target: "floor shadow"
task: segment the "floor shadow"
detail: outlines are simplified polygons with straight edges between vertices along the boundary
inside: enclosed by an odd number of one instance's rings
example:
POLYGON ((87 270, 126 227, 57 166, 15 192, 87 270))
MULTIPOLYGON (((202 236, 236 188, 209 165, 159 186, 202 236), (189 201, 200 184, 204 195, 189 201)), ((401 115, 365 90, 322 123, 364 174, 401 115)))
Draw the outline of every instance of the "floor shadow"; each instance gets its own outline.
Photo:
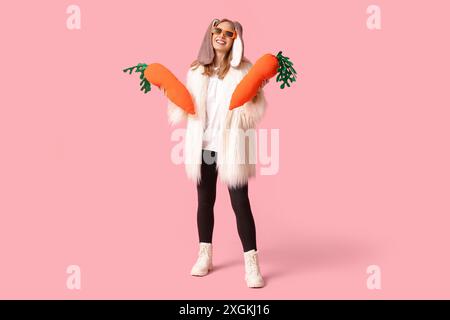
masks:
POLYGON ((269 271, 264 273, 265 279, 269 281, 274 278, 278 278, 292 274, 308 272, 327 269, 344 265, 351 265, 362 261, 372 254, 373 256, 374 247, 360 239, 356 239, 341 237, 320 237, 300 238, 298 236, 275 243, 273 246, 262 249, 260 255, 260 260, 268 267, 269 271))
POLYGON ((215 264, 213 262, 213 272, 219 270, 224 269, 238 265, 242 264, 243 262, 243 261, 235 259, 235 260, 226 261, 221 263, 215 264))

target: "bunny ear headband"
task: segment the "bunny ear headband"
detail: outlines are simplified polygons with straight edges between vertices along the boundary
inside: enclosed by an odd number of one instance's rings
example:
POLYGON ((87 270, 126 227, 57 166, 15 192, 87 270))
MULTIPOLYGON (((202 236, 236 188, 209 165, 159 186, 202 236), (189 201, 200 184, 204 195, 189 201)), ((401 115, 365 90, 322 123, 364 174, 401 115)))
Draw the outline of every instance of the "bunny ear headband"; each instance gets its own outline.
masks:
MULTIPOLYGON (((203 39, 198 55, 197 59, 202 65, 206 65, 212 63, 214 58, 214 50, 211 39, 211 31, 212 27, 216 26, 220 21, 219 19, 213 19, 211 23, 209 24, 203 39)), ((242 25, 237 21, 232 21, 236 32, 236 37, 234 40, 233 45, 231 51, 232 58, 230 63, 232 67, 238 67, 241 61, 244 54, 244 48, 243 39, 242 35, 243 31, 242 25)))

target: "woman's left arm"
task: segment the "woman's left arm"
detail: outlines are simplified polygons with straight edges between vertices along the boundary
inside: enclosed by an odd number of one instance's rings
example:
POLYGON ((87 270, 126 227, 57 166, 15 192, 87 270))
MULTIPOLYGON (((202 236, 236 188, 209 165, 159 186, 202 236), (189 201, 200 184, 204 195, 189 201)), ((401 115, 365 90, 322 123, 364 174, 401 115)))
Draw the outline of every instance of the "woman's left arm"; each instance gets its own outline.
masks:
POLYGON ((267 84, 268 80, 262 84, 254 98, 246 103, 242 106, 243 110, 243 116, 242 120, 244 129, 253 128, 261 121, 265 114, 267 103, 266 99, 264 94, 263 87, 267 84))
POLYGON ((252 98, 254 99, 251 100, 256 101, 258 98, 258 96, 263 88, 269 81, 269 79, 265 79, 265 81, 264 79, 260 87, 256 96, 252 98))

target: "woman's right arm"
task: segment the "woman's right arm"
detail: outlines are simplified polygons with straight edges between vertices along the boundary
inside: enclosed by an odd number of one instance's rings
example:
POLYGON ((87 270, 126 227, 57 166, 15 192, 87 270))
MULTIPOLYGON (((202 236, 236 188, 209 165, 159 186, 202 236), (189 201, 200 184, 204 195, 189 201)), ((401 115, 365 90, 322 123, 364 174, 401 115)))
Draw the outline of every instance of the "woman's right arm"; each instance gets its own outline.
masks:
MULTIPOLYGON (((183 109, 179 107, 175 104, 169 99, 168 100, 168 105, 167 110, 168 120, 170 125, 173 126, 179 123, 184 120, 188 118, 188 113, 183 109)), ((190 73, 191 71, 189 70, 186 77, 186 86, 188 89, 188 85, 190 78, 190 73)), ((166 94, 165 90, 163 88, 164 94, 166 94)))

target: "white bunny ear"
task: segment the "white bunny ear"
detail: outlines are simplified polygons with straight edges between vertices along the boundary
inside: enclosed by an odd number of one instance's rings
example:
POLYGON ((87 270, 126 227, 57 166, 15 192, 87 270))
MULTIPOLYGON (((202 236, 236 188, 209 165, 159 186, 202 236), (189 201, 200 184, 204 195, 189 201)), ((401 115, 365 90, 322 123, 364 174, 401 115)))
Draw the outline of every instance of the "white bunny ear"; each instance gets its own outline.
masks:
POLYGON ((234 41, 232 49, 232 59, 230 63, 232 67, 238 67, 241 61, 243 54, 243 46, 242 41, 239 35, 238 34, 236 38, 234 41))
POLYGON ((234 23, 237 36, 234 40, 234 41, 231 54, 232 54, 232 59, 230 62, 231 66, 235 68, 239 66, 241 61, 244 54, 244 46, 242 36, 243 30, 241 25, 239 22, 235 21, 234 23))

